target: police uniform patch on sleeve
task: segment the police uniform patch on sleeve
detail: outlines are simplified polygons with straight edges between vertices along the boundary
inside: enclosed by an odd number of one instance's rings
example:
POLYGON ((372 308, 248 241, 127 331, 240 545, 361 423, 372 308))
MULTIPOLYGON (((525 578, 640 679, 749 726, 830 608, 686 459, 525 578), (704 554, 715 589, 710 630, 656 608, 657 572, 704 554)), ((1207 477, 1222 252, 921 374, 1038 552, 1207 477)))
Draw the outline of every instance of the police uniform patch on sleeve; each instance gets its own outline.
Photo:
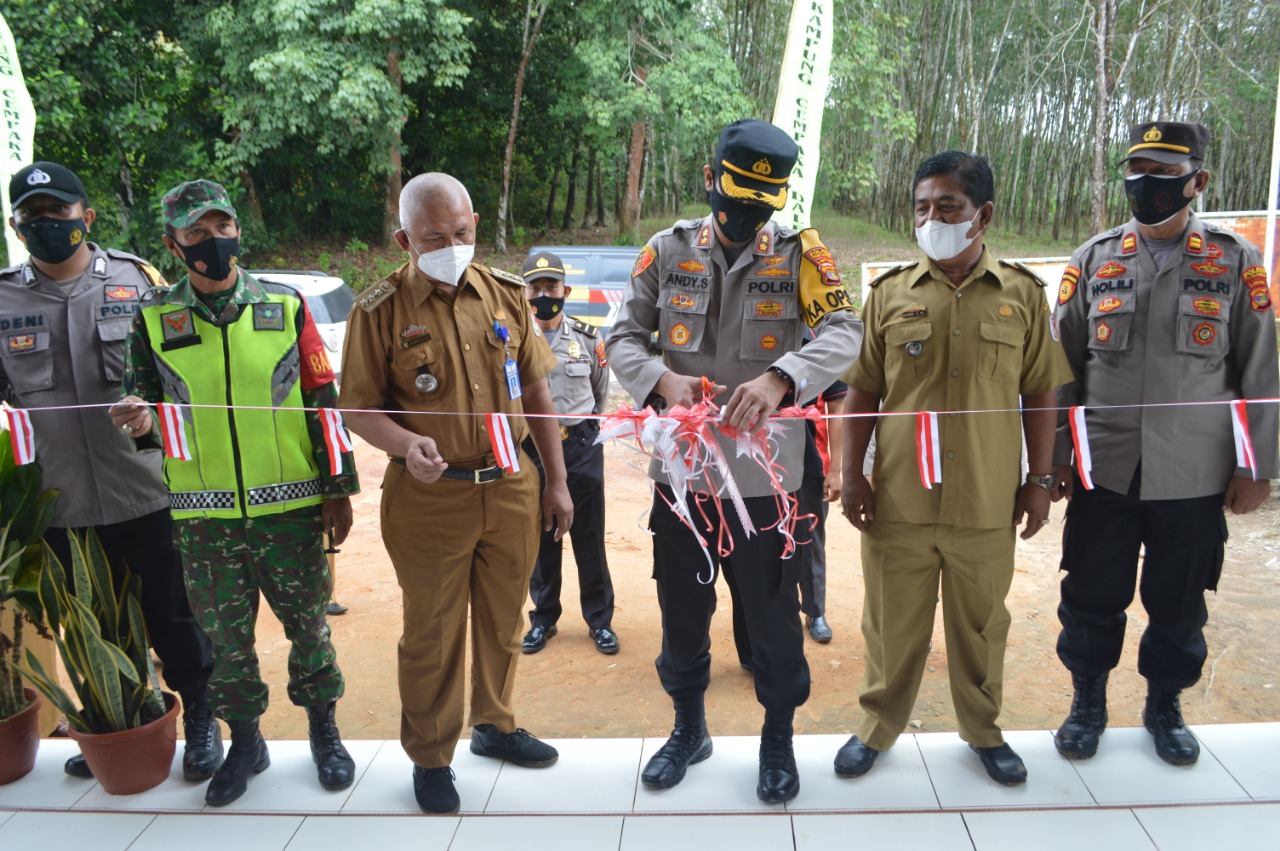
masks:
POLYGON ((596 356, 598 368, 603 368, 607 367, 608 363, 604 341, 599 341, 594 348, 594 353, 596 356))
POLYGON ((253 324, 254 330, 271 330, 284 331, 284 316, 282 304, 273 302, 253 304, 253 324))
POLYGON ((656 258, 656 252, 651 246, 646 245, 637 256, 632 269, 631 277, 636 277, 643 273, 652 263, 656 258))
POLYGON ((1064 270, 1063 276, 1060 285, 1058 299, 1059 304, 1067 304, 1075 294, 1081 270, 1076 267, 1068 265, 1064 270))
POLYGON ((521 276, 496 267, 489 267, 491 273, 494 277, 503 282, 512 285, 517 286, 523 289, 527 283, 521 276))
POLYGON ((395 286, 388 280, 385 279, 361 293, 356 300, 357 305, 366 312, 371 312, 390 297, 396 290, 395 286))
POLYGON ((807 229, 798 234, 804 259, 801 263, 799 273, 799 302, 807 325, 811 328, 815 327, 827 313, 854 310, 853 305, 844 287, 830 252, 822 243, 816 229, 807 229))

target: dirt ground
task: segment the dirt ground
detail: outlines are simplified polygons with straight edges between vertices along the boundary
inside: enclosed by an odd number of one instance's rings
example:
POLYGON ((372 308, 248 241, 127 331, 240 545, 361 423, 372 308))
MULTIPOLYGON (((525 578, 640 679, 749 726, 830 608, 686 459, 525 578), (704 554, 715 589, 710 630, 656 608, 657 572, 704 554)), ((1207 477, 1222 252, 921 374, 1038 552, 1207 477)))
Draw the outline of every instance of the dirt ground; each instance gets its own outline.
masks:
MULTIPOLYGON (((613 623, 622 651, 611 657, 596 652, 577 607, 577 586, 570 547, 565 548, 564 610, 559 633, 541 653, 520 658, 515 692, 518 724, 545 738, 665 736, 671 724, 671 707, 653 669, 660 642, 658 610, 651 578, 651 546, 643 527, 651 496, 639 455, 616 445, 606 450, 608 552, 618 605, 613 623)), ((1280 617, 1280 500, 1273 498, 1254 516, 1230 518, 1231 537, 1219 592, 1209 595, 1209 661, 1202 681, 1183 695, 1184 714, 1192 724, 1280 720, 1280 617)), ((338 708, 343 735, 353 739, 397 739, 400 729, 395 663, 401 620, 400 592, 379 535, 378 508, 385 457, 363 443, 357 451, 364 492, 354 499, 356 524, 338 559, 337 598, 351 611, 330 619, 348 691, 338 708)), ((1057 505, 1046 529, 1029 542, 1018 542, 1016 575, 1008 602, 1013 618, 1006 661, 1004 729, 1056 729, 1070 704, 1070 678, 1055 656, 1062 506, 1057 505)), ((861 715, 855 695, 863 667, 860 625, 862 598, 858 534, 836 511, 829 524, 827 615, 836 637, 825 646, 806 639, 813 683, 811 699, 796 714, 798 733, 848 733, 861 715)), ((754 697, 751 678, 738 667, 732 645, 728 592, 718 581, 721 606, 712 626, 712 684, 707 697, 710 729, 720 735, 758 734, 762 713, 754 697)), ((278 623, 264 605, 257 630, 263 677, 271 688, 272 704, 262 724, 269 738, 306 738, 305 716, 286 697, 288 647, 278 623)), ((949 731, 957 728, 947 684, 947 657, 939 612, 928 666, 910 726, 919 731, 949 731)), ((1145 619, 1139 603, 1131 608, 1125 653, 1109 687, 1111 725, 1139 726, 1145 685, 1136 673, 1136 647, 1145 619)))

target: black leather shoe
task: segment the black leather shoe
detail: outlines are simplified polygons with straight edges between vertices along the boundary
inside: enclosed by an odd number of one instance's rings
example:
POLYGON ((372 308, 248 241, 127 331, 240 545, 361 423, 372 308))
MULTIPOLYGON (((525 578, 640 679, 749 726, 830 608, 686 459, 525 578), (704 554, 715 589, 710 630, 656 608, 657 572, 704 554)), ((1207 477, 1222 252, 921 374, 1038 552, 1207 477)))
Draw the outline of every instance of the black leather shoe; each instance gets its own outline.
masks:
POLYGON ((793 711, 767 711, 764 725, 762 729, 759 756, 759 779, 757 789, 757 798, 767 803, 784 803, 793 799, 799 794, 800 782, 793 750, 793 730, 792 723, 793 711))
POLYGON ((509 734, 503 733, 493 724, 480 724, 473 729, 470 750, 475 754, 502 759, 522 767, 533 768, 546 767, 556 763, 559 753, 551 746, 535 738, 521 727, 509 734))
POLYGON ((675 700, 675 723, 670 737, 649 760, 641 776, 642 783, 649 788, 664 789, 673 787, 682 781, 688 766, 704 761, 711 756, 713 749, 712 740, 706 728, 703 696, 675 700))
POLYGON ((227 722, 231 730, 232 743, 223 762, 210 781, 206 791, 206 803, 211 806, 220 807, 232 803, 245 793, 249 776, 260 773, 270 766, 270 759, 266 744, 261 736, 258 718, 249 720, 227 722))
POLYGON ((603 654, 610 655, 617 653, 621 647, 617 635, 608 626, 597 630, 590 630, 590 634, 595 643, 597 650, 603 654))
POLYGON ((220 727, 206 698, 200 697, 188 703, 184 698, 183 721, 185 741, 183 755, 183 776, 186 781, 195 782, 209 780, 223 763, 224 751, 220 727))
POLYGON ((880 751, 867 745, 856 735, 852 735, 848 741, 838 750, 834 763, 835 771, 838 776, 845 777, 858 777, 867 773, 873 766, 880 751))
POLYGON ((1178 691, 1149 690, 1143 713, 1143 725, 1153 736, 1157 755, 1164 761, 1173 765, 1190 765, 1197 762, 1200 749, 1198 742, 1194 736, 1185 726, 1182 716, 1178 691))
POLYGON ((535 626, 530 629, 523 638, 521 649, 523 653, 530 654, 538 652, 544 648, 548 640, 556 635, 558 630, 554 624, 548 627, 535 626))
POLYGON ((1108 719, 1106 707, 1106 687, 1108 675, 1085 676, 1072 673, 1074 692, 1070 713, 1054 736, 1056 748, 1061 755, 1069 759, 1078 760, 1091 758, 1096 754, 1100 736, 1105 730, 1108 719))
POLYGON ((317 768, 319 784, 324 788, 333 791, 345 789, 353 783, 355 775, 355 763, 341 741, 335 718, 335 702, 330 702, 323 705, 307 707, 310 747, 317 768))
POLYGON ((64 764, 64 771, 67 775, 83 779, 93 779, 94 776, 83 755, 77 754, 66 760, 64 764))
POLYGON ((348 612, 348 607, 341 604, 336 601, 331 601, 326 604, 326 615, 333 616, 339 616, 348 612))
POLYGON ((415 799, 423 812, 431 814, 447 814, 456 813, 460 807, 460 798, 453 782, 456 777, 450 766, 435 768, 424 768, 414 765, 413 778, 415 799))
POLYGON ((971 749, 977 753, 989 777, 996 782, 1008 786, 1018 785, 1026 782, 1027 773, 1024 763, 1007 743, 994 747, 983 748, 970 745, 971 749))
POLYGON ((821 616, 814 618, 810 618, 806 615, 806 626, 811 636, 816 642, 825 644, 831 641, 833 637, 833 633, 825 617, 821 616))

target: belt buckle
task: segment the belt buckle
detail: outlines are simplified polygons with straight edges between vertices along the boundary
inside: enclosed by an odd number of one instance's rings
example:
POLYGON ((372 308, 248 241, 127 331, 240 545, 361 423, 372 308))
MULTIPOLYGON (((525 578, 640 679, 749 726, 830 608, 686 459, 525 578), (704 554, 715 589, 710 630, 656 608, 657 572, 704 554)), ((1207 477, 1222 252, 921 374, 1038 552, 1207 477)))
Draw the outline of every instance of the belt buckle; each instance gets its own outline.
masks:
POLYGON ((482 476, 491 473, 499 468, 495 465, 486 468, 474 470, 473 473, 473 480, 476 485, 486 483, 482 480, 482 476))
POLYGON ((561 425, 559 428, 560 438, 562 442, 568 439, 569 435, 569 431, 568 427, 561 425))

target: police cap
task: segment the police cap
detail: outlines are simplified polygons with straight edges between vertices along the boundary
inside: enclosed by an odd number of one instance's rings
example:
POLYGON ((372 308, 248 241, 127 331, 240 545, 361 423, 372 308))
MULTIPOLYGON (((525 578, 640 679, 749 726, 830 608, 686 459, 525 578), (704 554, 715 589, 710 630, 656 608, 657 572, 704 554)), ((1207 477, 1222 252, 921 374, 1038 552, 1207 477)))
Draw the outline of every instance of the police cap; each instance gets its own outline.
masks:
POLYGON ((784 207, 787 196, 787 184, 798 157, 799 149, 793 139, 775 125, 752 119, 743 119, 735 122, 724 129, 720 135, 713 168, 717 185, 726 197, 737 200, 759 201, 779 211, 784 207))
POLYGON ((563 282, 565 278, 564 265, 558 256, 549 252, 540 252, 529 255, 522 269, 522 276, 527 283, 537 279, 548 278, 563 282))
POLYGON ((62 201, 72 203, 85 200, 86 194, 83 184, 74 172, 59 164, 46 161, 39 161, 25 167, 18 171, 10 180, 9 193, 11 207, 15 209, 30 197, 41 195, 49 195, 62 201))
POLYGON ((1152 121, 1129 126, 1129 149, 1122 161, 1144 158, 1171 165, 1179 164, 1190 158, 1204 160, 1209 141, 1209 131, 1199 123, 1152 121))

